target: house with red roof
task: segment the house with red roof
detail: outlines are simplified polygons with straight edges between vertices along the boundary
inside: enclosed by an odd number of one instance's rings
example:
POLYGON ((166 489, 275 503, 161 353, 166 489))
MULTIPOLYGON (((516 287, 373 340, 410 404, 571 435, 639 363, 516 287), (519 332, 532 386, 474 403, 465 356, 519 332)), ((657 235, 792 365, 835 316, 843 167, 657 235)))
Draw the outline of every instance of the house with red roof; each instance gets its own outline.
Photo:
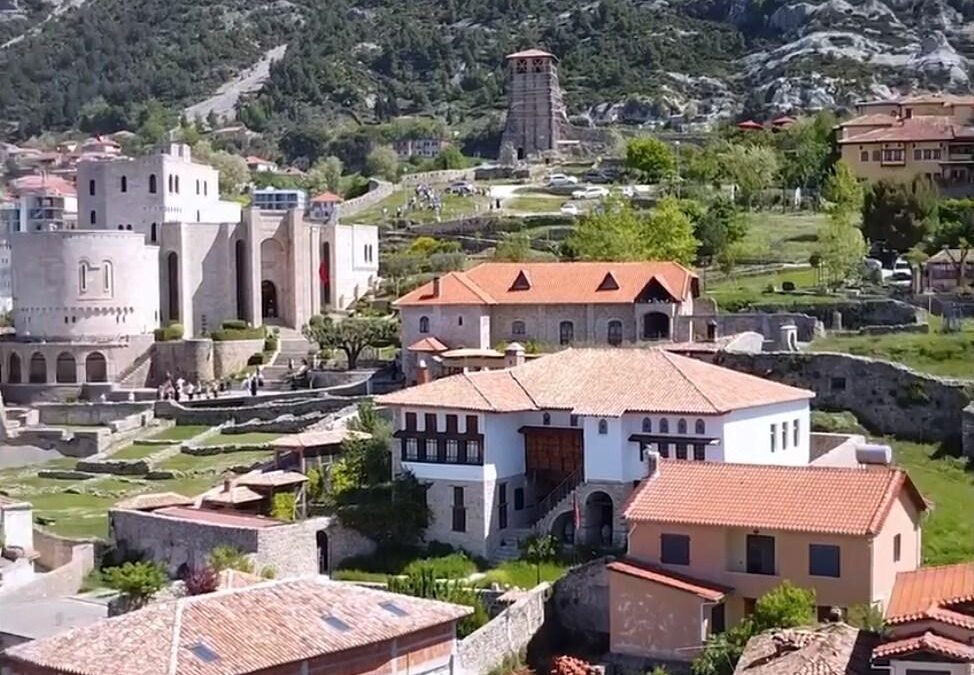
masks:
POLYGON ((338 195, 329 191, 326 191, 311 198, 308 209, 308 219, 313 222, 326 223, 337 222, 340 205, 344 200, 338 195))
POLYGON ((393 303, 402 318, 401 338, 405 350, 403 366, 408 383, 417 381, 417 364, 423 359, 433 376, 441 372, 437 352, 428 352, 432 339, 452 351, 460 348, 486 350, 497 344, 512 341, 550 346, 646 344, 670 339, 676 316, 693 314, 693 301, 699 294, 699 282, 695 273, 678 263, 666 261, 616 262, 483 263, 471 269, 447 273, 412 291, 393 303))
POLYGON ((809 407, 812 392, 730 370, 661 349, 569 349, 525 362, 523 354, 510 349, 510 368, 458 374, 377 397, 378 403, 392 410, 398 447, 393 451, 395 472, 408 471, 430 485, 427 495, 433 518, 426 537, 460 546, 477 555, 494 558, 517 553, 518 542, 532 532, 548 533, 567 543, 623 546, 628 534, 622 507, 635 486, 649 474, 648 456, 654 451, 678 463, 731 462, 803 466, 810 462, 809 407))
MULTIPOLYGON (((906 472, 890 465, 864 464, 852 467, 790 466, 681 461, 650 458, 654 466, 623 508, 629 535, 627 557, 609 564, 610 648, 613 653, 643 659, 692 661, 708 637, 724 632, 752 612, 757 599, 786 580, 800 587, 815 589, 819 620, 825 622, 835 608, 846 610, 854 605, 898 606, 893 580, 918 570, 921 557, 921 520, 928 506, 906 472)), ((799 670, 758 670, 762 673, 795 673, 799 670)), ((799 672, 850 672, 810 668, 799 672)))

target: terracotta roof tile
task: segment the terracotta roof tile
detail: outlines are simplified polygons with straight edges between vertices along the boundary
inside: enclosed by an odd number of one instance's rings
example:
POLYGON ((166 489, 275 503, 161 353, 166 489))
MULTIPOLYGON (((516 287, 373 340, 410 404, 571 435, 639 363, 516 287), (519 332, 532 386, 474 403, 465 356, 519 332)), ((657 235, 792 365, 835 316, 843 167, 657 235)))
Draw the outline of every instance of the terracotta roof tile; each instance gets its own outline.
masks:
POLYGON ((118 508, 133 510, 152 510, 172 506, 185 506, 193 503, 195 499, 173 492, 143 494, 119 501, 114 505, 118 508))
POLYGON ((202 499, 204 503, 212 503, 233 505, 253 502, 263 500, 263 496, 247 487, 241 485, 237 486, 233 486, 228 489, 222 488, 207 493, 203 495, 202 499))
POLYGON ((434 282, 429 282, 407 294, 395 302, 395 306, 405 306, 475 304, 606 304, 632 303, 654 278, 677 300, 683 301, 692 296, 696 274, 674 261, 646 262, 569 262, 531 263, 483 263, 465 272, 451 272, 439 278, 439 293, 434 296, 434 282), (511 288, 522 272, 529 282, 529 288, 518 290, 511 288), (617 288, 600 288, 609 272, 614 278, 617 288))
POLYGON ((553 57, 553 54, 536 48, 533 48, 509 54, 505 57, 508 59, 519 58, 544 57, 553 57))
POLYGON ((893 125, 850 135, 838 142, 844 144, 887 142, 924 141, 931 141, 952 140, 958 135, 963 135, 967 133, 964 127, 954 124, 950 117, 930 116, 923 116, 897 120, 893 125))
POLYGON ((314 196, 311 200, 312 203, 339 203, 344 200, 338 195, 331 192, 327 191, 314 196))
POLYGON ((617 561, 608 564, 607 568, 611 571, 645 580, 696 595, 707 601, 716 602, 722 599, 733 590, 729 587, 675 573, 669 570, 654 566, 630 561, 626 562, 617 561))
POLYGON ((749 640, 735 670, 735 675, 874 675, 885 671, 871 669, 870 662, 871 651, 879 638, 875 635, 842 623, 828 623, 815 628, 777 629, 756 635, 749 640))
POLYGON ((314 578, 269 582, 154 604, 149 607, 50 637, 10 648, 6 654, 10 659, 79 675, 231 675, 257 672, 285 664, 384 642, 425 629, 450 623, 470 613, 469 608, 314 578), (398 612, 385 608, 391 602, 398 612))
POLYGON ((211 510, 203 508, 191 508, 175 506, 161 509, 154 511, 153 515, 219 526, 254 529, 281 526, 285 522, 269 518, 222 510, 211 510))
POLYGON ((933 633, 928 632, 923 635, 889 642, 874 648, 873 653, 873 659, 884 659, 894 656, 918 652, 929 652, 937 655, 959 660, 974 661, 974 647, 933 633))
POLYGON ((870 114, 861 115, 842 122, 838 125, 840 128, 845 127, 876 126, 888 127, 897 124, 899 118, 893 115, 881 113, 868 113, 870 114))
POLYGON ((290 471, 277 470, 273 471, 254 473, 243 475, 236 479, 236 485, 248 487, 276 487, 296 485, 306 482, 309 479, 302 473, 290 471))
POLYGON ((913 571, 898 573, 886 612, 887 623, 901 623, 925 618, 932 609, 961 603, 974 601, 974 561, 950 565, 923 567, 913 571))
POLYGON ((675 354, 662 349, 569 349, 542 357, 508 370, 472 372, 444 378, 379 397, 381 404, 455 408, 496 412, 547 409, 565 409, 581 415, 619 416, 627 412, 660 412, 694 414, 719 414, 737 409, 811 398, 813 393, 675 354))
POLYGON ((927 508, 904 470, 889 467, 849 468, 809 466, 780 466, 681 461, 660 459, 658 475, 643 481, 624 507, 624 516, 631 521, 661 522, 743 528, 827 533, 859 536, 876 534, 881 527, 892 503, 903 488, 907 489, 920 508, 927 508))
POLYGON ((346 440, 355 440, 372 438, 370 433, 344 428, 334 429, 313 429, 295 434, 287 434, 273 441, 273 447, 285 449, 294 448, 311 448, 335 445, 339 445, 346 440))
POLYGON ((407 347, 407 351, 430 353, 439 353, 448 350, 448 347, 441 341, 437 337, 423 337, 407 347))
POLYGON ((76 187, 70 182, 58 176, 46 174, 35 174, 22 177, 11 181, 10 187, 12 192, 19 194, 35 191, 68 196, 72 196, 77 194, 76 187))

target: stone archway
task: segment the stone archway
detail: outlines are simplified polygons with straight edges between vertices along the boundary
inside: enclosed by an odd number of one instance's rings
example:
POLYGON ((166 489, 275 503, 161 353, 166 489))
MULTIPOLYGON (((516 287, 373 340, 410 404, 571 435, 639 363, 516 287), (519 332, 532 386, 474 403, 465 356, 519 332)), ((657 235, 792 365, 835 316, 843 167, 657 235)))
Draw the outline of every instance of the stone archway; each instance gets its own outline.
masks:
POLYGON ((316 541, 318 564, 318 570, 319 574, 327 574, 329 570, 328 541, 328 536, 326 530, 319 530, 316 534, 316 541))
POLYGON ((286 321, 291 319, 288 309, 291 290, 288 280, 289 271, 287 255, 285 245, 276 239, 270 238, 261 242, 260 247, 261 312, 263 318, 273 321, 278 319, 286 321))
POLYGON ((261 305, 262 317, 265 319, 275 319, 279 317, 279 310, 277 289, 274 283, 268 280, 261 281, 261 305))
POLYGON ((103 354, 99 352, 93 352, 86 357, 86 381, 96 383, 103 383, 108 381, 107 372, 107 362, 103 354))
POLYGON ((551 525, 550 534, 560 543, 566 545, 574 544, 576 538, 574 512, 572 511, 566 511, 556 516, 551 525))
POLYGON ((66 352, 62 352, 57 357, 56 363, 55 378, 56 383, 61 384, 72 384, 77 383, 77 366, 74 356, 66 352))
POLYGON ((35 352, 31 357, 29 364, 28 380, 30 384, 43 384, 47 383, 46 358, 39 352, 35 352))
POLYGON ((22 383, 22 365, 20 356, 16 353, 11 353, 9 358, 8 383, 14 384, 18 384, 22 383))
POLYGON ((670 338, 670 321, 669 316, 661 312, 649 312, 643 316, 642 327, 642 340, 661 340, 670 338))
POLYGON ((612 545, 614 522, 614 514, 613 501, 610 495, 601 491, 595 491, 588 495, 585 504, 585 514, 584 527, 586 543, 603 546, 608 546, 612 545))

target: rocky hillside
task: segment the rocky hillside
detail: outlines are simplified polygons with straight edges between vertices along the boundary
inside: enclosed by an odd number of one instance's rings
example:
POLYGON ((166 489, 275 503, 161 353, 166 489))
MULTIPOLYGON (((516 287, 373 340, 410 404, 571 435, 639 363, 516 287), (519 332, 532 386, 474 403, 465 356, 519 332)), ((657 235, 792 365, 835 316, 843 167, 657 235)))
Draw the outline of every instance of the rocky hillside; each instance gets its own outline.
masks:
POLYGON ((362 120, 431 112, 459 124, 503 107, 502 57, 506 52, 529 45, 542 45, 560 56, 570 112, 597 120, 637 122, 679 111, 709 116, 846 105, 858 97, 920 88, 968 92, 974 47, 973 0, 593 0, 206 0, 0 0, 0 119, 13 136, 72 126, 93 109, 123 121, 132 105, 154 98, 175 110, 200 103, 253 67, 267 54, 286 45, 286 55, 272 66, 262 89, 249 77, 242 118, 257 129, 279 128, 310 118, 346 115, 362 120))

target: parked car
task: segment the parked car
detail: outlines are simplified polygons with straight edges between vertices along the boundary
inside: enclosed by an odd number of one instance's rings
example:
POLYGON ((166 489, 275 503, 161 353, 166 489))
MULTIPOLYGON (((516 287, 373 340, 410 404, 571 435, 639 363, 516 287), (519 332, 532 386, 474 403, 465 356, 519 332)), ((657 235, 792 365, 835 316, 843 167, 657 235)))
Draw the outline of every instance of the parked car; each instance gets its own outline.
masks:
POLYGON ((613 182, 616 176, 613 175, 614 172, 610 172, 606 170, 598 169, 591 169, 584 176, 584 180, 589 183, 604 184, 613 182))
POLYGON ((621 187, 620 191, 623 197, 630 199, 634 198, 636 194, 636 190, 635 187, 631 185, 621 187))
POLYGON ((571 202, 567 202, 561 206, 560 211, 562 215, 574 216, 578 216, 581 212, 577 204, 571 202))
POLYGON ((606 197, 610 194, 607 188, 599 186, 587 186, 572 192, 572 198, 577 200, 590 199, 601 199, 606 197))
POLYGON ((546 187, 565 187, 575 185, 579 182, 576 177, 567 175, 562 173, 553 173, 548 176, 546 182, 546 187))
POLYGON ((476 187, 468 181, 458 181, 449 185, 447 189, 448 193, 462 196, 475 194, 477 191, 476 187))

